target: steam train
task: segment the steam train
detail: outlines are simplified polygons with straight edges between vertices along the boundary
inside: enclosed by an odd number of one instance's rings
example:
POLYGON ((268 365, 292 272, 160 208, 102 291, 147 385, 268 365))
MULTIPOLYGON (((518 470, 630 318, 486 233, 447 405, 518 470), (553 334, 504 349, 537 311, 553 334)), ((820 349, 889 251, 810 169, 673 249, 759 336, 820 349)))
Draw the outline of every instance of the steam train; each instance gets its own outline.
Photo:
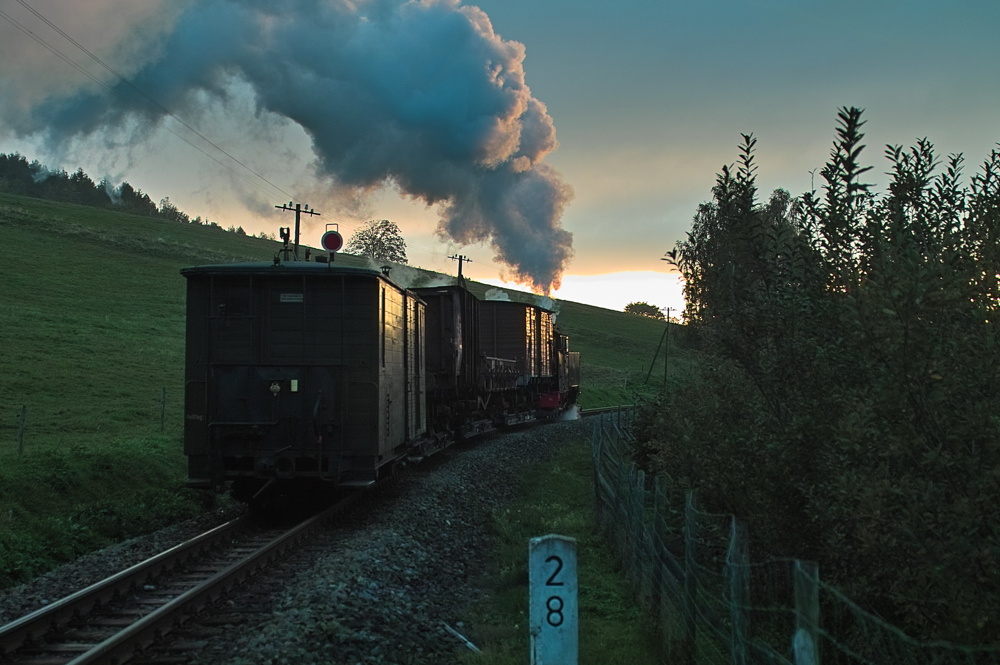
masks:
POLYGON ((329 262, 277 261, 273 263, 224 264, 186 268, 180 272, 187 280, 184 452, 188 459, 190 488, 218 489, 229 483, 234 498, 249 502, 279 488, 302 487, 344 488, 370 485, 405 461, 423 457, 465 436, 559 412, 575 402, 579 387, 579 354, 568 351, 568 338, 556 330, 551 310, 519 302, 480 300, 461 282, 451 286, 405 289, 391 279, 390 271, 336 266, 329 262))

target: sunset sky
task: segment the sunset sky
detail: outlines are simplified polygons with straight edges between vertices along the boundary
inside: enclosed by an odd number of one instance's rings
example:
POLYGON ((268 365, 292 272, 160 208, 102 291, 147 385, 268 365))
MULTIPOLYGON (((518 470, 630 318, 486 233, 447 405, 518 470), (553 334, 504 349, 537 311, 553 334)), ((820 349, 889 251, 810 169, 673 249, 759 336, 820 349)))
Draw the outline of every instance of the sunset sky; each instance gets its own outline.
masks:
MULTIPOLYGON (((128 181, 158 200, 165 196, 187 213, 255 232, 272 232, 293 220, 268 206, 294 199, 324 213, 302 240, 316 245, 325 223, 338 222, 345 237, 367 218, 395 220, 406 238, 411 264, 454 274, 458 266, 447 255, 460 253, 473 258, 465 274, 495 283, 510 273, 488 243, 443 242, 435 233, 448 194, 489 191, 485 211, 519 198, 508 213, 515 222, 528 209, 552 207, 537 236, 520 248, 516 233, 504 247, 536 276, 557 272, 536 254, 569 248, 559 229, 572 233, 572 253, 555 296, 616 309, 635 299, 677 309, 683 306, 679 282, 660 258, 685 234, 698 203, 707 200, 719 167, 734 161, 741 131, 758 138, 758 184, 762 197, 778 186, 801 195, 829 154, 839 106, 864 107, 869 181, 885 185, 883 147, 929 137, 941 155, 962 151, 970 175, 1000 139, 1000 4, 992 0, 794 2, 782 0, 720 0, 716 2, 548 0, 485 0, 479 3, 366 1, 286 0, 282 3, 101 0, 85 4, 50 0, 0 0, 0 152, 18 151, 52 166, 128 181), (14 25, 14 21, 111 88, 122 87, 117 79, 35 14, 31 7, 175 115, 138 117, 101 108, 109 93, 14 25), (353 107, 352 88, 326 85, 309 63, 329 58, 327 69, 389 97, 432 70, 433 91, 415 90, 397 107, 353 107), (262 27, 246 28, 257 6, 268 6, 302 42, 284 37, 279 48, 247 41, 262 27), (351 143, 338 134, 349 123, 358 128, 385 110, 386 121, 365 143, 351 143), (514 107, 528 110, 505 118, 488 132, 468 118, 514 107), (467 82, 491 69, 505 95, 501 99, 467 82), (190 133, 178 118, 270 182, 264 182, 190 133), (511 175, 491 184, 477 180, 476 168, 509 169, 511 175), (433 136, 445 136, 426 165, 420 161, 433 136), (472 21, 482 42, 470 42, 464 29, 472 21), (418 98, 421 120, 407 133, 418 98), (516 45, 524 44, 523 83, 516 45), (458 173, 447 182, 437 174, 454 168, 458 173), (472 155, 464 166, 457 153, 472 155)), ((484 233, 479 217, 451 210, 453 237, 475 238, 484 233)))

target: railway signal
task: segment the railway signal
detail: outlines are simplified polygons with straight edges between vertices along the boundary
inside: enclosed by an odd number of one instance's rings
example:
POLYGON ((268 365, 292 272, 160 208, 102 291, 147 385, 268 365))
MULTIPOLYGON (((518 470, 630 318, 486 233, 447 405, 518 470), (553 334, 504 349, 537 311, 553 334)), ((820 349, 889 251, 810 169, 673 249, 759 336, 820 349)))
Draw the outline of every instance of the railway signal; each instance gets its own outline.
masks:
POLYGON ((332 265, 335 253, 343 247, 344 243, 343 238, 339 232, 339 226, 333 222, 326 225, 326 230, 321 239, 321 247, 326 250, 329 254, 327 261, 332 265), (331 230, 330 226, 335 227, 331 230))

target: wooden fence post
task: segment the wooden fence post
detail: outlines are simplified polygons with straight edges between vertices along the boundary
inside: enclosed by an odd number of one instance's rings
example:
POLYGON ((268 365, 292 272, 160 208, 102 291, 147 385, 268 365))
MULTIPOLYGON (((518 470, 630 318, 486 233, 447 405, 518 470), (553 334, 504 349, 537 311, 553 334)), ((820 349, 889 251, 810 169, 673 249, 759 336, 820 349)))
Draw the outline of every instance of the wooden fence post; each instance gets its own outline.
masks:
POLYGON ((629 466, 624 479, 622 500, 626 511, 625 517, 626 539, 626 568, 633 584, 633 594, 635 590, 636 572, 636 537, 635 510, 633 492, 637 467, 633 461, 629 466))
POLYGON ((595 429, 596 436, 597 454, 594 460, 594 478, 596 483, 597 503, 597 510, 601 526, 606 532, 608 527, 609 512, 614 505, 614 495, 609 492, 611 486, 607 466, 607 442, 604 438, 604 427, 595 429))
POLYGON ((614 499, 615 503, 615 512, 614 517, 616 528, 616 537, 618 548, 618 552, 624 567, 629 563, 627 558, 628 522, 629 514, 624 491, 627 486, 627 479, 628 471, 619 453, 617 444, 615 450, 615 459, 617 468, 614 499))
POLYGON ((637 598, 642 598, 644 589, 645 548, 644 509, 644 493, 645 473, 633 463, 633 468, 637 471, 631 475, 630 490, 632 521, 633 545, 633 575, 635 594, 637 598))
POLYGON ((796 560, 794 570, 794 588, 796 612, 796 631, 793 642, 793 650, 796 665, 820 665, 819 627, 818 566, 815 562, 796 560))
POLYGON ((697 518, 693 491, 687 490, 685 498, 685 514, 684 537, 685 544, 684 561, 684 581, 685 645, 682 661, 687 665, 692 665, 696 662, 697 644, 697 624, 696 620, 698 587, 696 542, 697 534, 697 518))
POLYGON ((164 432, 165 422, 166 391, 164 386, 161 391, 160 408, 160 433, 164 432))
POLYGON ((726 559, 726 570, 728 579, 731 627, 731 653, 733 665, 747 665, 747 641, 749 630, 746 608, 749 604, 749 560, 746 528, 733 517, 731 523, 731 537, 726 559))
POLYGON ((669 346, 670 337, 669 339, 670 317, 670 307, 667 307, 667 313, 666 324, 664 334, 665 345, 664 356, 664 394, 666 394, 668 387, 668 363, 670 344, 669 346))
POLYGON ((600 517, 602 513, 602 500, 601 471, 603 450, 603 439, 598 434, 597 428, 594 428, 592 436, 592 448, 594 471, 595 509, 599 517, 599 523, 603 518, 600 517))
POLYGON ((19 457, 23 452, 23 445, 26 428, 27 418, 27 413, 26 406, 22 405, 19 416, 17 439, 18 451, 19 457))
POLYGON ((652 560, 651 581, 651 603, 662 635, 664 631, 663 623, 664 615, 662 605, 664 598, 664 572, 663 553, 666 528, 666 481, 662 474, 658 474, 655 478, 654 483, 653 519, 650 537, 650 551, 652 560))
POLYGON ((675 576, 668 580, 667 575, 674 576, 667 565, 673 556, 667 549, 667 534, 669 505, 668 480, 664 475, 658 475, 655 484, 654 517, 654 530, 653 545, 655 553, 654 564, 654 589, 657 596, 658 625, 660 633, 660 642, 666 654, 671 653, 677 622, 677 613, 675 576))

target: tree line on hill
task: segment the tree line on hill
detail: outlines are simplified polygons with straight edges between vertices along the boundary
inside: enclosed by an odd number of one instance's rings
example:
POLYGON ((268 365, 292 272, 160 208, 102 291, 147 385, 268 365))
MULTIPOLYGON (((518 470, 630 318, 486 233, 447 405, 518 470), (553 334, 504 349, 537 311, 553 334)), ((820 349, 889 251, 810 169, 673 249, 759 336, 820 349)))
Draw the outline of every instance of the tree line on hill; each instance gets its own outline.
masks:
POLYGON ((656 306, 643 301, 631 302, 626 305, 623 311, 630 314, 641 316, 658 320, 667 321, 664 312, 656 306))
POLYGON ((688 328, 693 330, 702 361, 694 375, 666 390, 661 402, 645 409, 640 433, 642 462, 673 477, 680 486, 697 490, 702 509, 734 514, 748 524, 754 556, 791 556, 819 561, 821 575, 859 603, 918 638, 996 644, 1000 631, 1000 307, 1000 151, 994 149, 967 186, 962 184, 962 156, 950 155, 942 166, 930 142, 886 147, 891 179, 886 193, 876 194, 863 182, 861 110, 843 108, 829 162, 821 170, 825 193, 808 192, 797 199, 778 189, 765 201, 757 199, 753 135, 745 135, 736 166, 721 169, 709 202, 700 205, 688 235, 667 255, 684 275, 688 328))
MULTIPOLYGON (((148 217, 164 219, 180 223, 191 223, 222 229, 220 225, 198 216, 193 218, 179 209, 166 196, 156 204, 148 194, 124 181, 116 186, 106 178, 96 183, 80 168, 71 175, 64 170, 51 170, 36 160, 29 162, 26 157, 16 153, 8 154, 0 153, 0 192, 109 209, 148 217)), ((225 230, 241 235, 247 235, 241 227, 230 227, 225 230)), ((258 237, 274 240, 273 236, 261 232, 258 237)))

